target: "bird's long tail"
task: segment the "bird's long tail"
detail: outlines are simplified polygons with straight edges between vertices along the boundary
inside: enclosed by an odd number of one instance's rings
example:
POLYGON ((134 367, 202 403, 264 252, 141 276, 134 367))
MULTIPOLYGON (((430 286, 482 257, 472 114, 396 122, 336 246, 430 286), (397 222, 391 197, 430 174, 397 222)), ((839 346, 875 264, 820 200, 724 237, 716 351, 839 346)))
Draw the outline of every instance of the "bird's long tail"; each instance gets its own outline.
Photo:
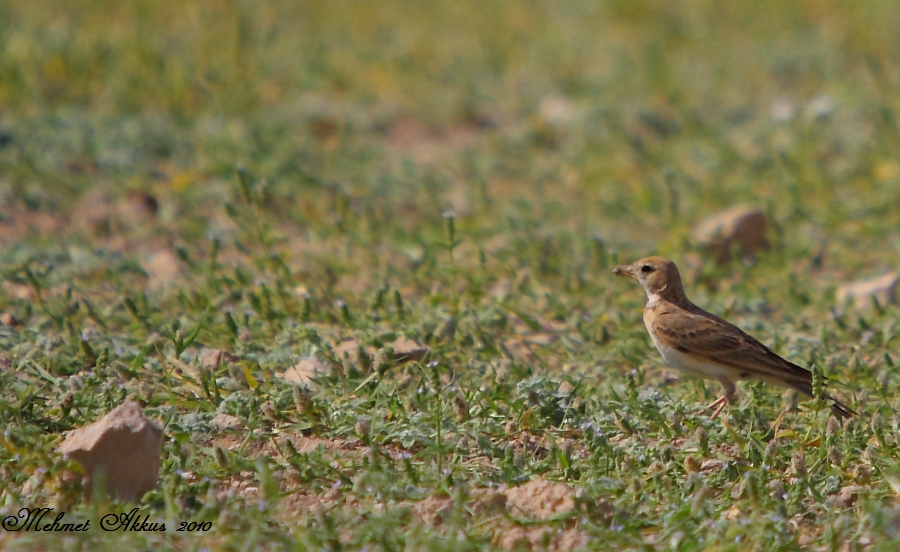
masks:
POLYGON ((844 419, 857 415, 857 413, 844 403, 833 397, 824 393, 823 397, 826 401, 830 401, 832 409, 837 416, 844 419))
MULTIPOLYGON (((840 418, 847 419, 858 414, 846 404, 827 393, 823 393, 821 398, 829 403, 834 413, 840 418)), ((810 381, 794 380, 785 382, 792 388, 810 397, 814 397, 812 390, 812 385, 810 381)))

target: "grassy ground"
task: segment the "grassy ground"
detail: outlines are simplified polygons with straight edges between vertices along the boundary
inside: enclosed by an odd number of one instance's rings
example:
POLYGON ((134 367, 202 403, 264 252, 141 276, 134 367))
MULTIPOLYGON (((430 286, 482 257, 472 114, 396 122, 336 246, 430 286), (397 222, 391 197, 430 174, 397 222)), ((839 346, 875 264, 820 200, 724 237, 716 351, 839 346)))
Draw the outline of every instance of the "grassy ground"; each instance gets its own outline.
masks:
POLYGON ((168 523, 166 534, 89 532, 78 536, 0 533, 4 549, 313 550, 483 549, 497 547, 714 550, 895 550, 900 537, 896 306, 858 313, 835 310, 835 287, 895 267, 900 246, 899 4, 886 1, 493 1, 177 2, 0 1, 0 309, 22 323, 0 327, 0 507, 5 517, 24 505, 63 508, 69 517, 94 519, 132 506, 82 502, 68 462, 53 452, 66 431, 91 422, 127 398, 143 401, 148 415, 167 425, 160 485, 139 504, 141 514, 168 523), (746 385, 724 419, 712 422, 701 408, 719 393, 717 385, 671 380, 641 326, 643 293, 609 274, 615 263, 663 253, 682 265, 694 302, 737 322, 793 361, 821 366, 833 390, 861 413, 842 427, 830 421, 828 409, 763 386, 746 385), (770 215, 772 250, 752 265, 714 266, 700 255, 689 230, 700 218, 736 203, 758 204, 770 215), (328 373, 299 388, 279 376, 305 358, 320 361, 328 373), (429 348, 418 362, 402 362, 389 345, 402 337, 429 348), (202 364, 211 349, 236 354, 237 363, 202 364), (206 533, 175 533, 180 521, 211 523, 206 533), (231 430, 212 420, 220 413, 240 419, 231 430))

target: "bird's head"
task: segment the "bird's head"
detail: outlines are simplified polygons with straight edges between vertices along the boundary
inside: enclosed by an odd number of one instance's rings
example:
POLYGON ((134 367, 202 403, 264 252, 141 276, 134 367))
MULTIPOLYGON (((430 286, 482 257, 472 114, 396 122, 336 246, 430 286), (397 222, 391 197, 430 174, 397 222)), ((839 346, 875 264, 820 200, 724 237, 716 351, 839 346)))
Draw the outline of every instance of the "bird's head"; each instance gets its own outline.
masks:
POLYGON ((615 275, 629 277, 637 281, 645 290, 650 298, 658 297, 672 301, 685 300, 685 294, 683 288, 679 271, 675 263, 663 257, 654 256, 641 259, 631 264, 618 266, 612 271, 615 275))

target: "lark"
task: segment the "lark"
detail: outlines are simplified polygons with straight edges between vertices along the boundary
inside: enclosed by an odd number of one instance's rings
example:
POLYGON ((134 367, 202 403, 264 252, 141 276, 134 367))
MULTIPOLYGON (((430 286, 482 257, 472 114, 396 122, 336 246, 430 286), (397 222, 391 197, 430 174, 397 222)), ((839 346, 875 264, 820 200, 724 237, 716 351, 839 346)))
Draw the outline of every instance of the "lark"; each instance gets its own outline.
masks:
MULTIPOLYGON (((678 269, 672 261, 661 257, 647 257, 629 265, 620 266, 612 270, 614 274, 633 278, 644 288, 648 297, 643 319, 650 336, 665 362, 688 376, 716 380, 724 387, 724 394, 706 408, 715 410, 710 419, 715 419, 736 393, 735 382, 743 380, 757 380, 794 389, 813 398, 812 375, 810 371, 783 358, 763 344, 734 325, 694 305, 686 296, 678 269)), ((842 419, 856 414, 848 406, 831 396, 823 393, 822 398, 830 402, 834 413, 842 419)))

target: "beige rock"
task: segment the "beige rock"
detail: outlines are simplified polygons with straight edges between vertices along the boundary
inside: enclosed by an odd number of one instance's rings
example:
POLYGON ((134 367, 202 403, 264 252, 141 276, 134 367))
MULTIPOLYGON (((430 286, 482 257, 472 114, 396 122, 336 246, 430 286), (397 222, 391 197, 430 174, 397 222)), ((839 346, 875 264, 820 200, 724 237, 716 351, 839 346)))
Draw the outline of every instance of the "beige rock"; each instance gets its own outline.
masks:
MULTIPOLYGON (((420 360, 430 352, 430 348, 405 338, 401 337, 385 345, 392 347, 394 354, 394 360, 400 362, 412 362, 420 360)), ((340 342, 334 349, 335 356, 339 359, 348 358, 353 362, 358 362, 358 355, 360 348, 360 342, 354 339, 340 342)), ((363 349, 370 359, 374 358, 377 351, 374 347, 364 345, 363 349)))
POLYGON ((840 286, 836 293, 836 299, 839 306, 843 306, 851 299, 855 308, 861 310, 869 309, 873 306, 872 298, 877 299, 878 303, 883 306, 896 303, 898 283, 900 283, 900 274, 892 271, 879 277, 862 281, 858 281, 840 286))
POLYGON ((727 510, 724 514, 725 519, 732 521, 741 519, 745 517, 742 511, 736 506, 733 506, 727 510))
POLYGON ((229 352, 216 349, 212 349, 204 352, 200 356, 200 363, 202 367, 207 370, 213 370, 222 365, 229 363, 237 363, 240 359, 235 355, 229 352))
MULTIPOLYGON (((360 345, 360 341, 353 339, 339 343, 334 349, 334 354, 339 359, 349 358, 353 362, 358 362, 358 356, 360 345)), ((376 351, 372 346, 363 346, 363 349, 370 358, 373 357, 376 351)))
POLYGON ((237 432, 242 431, 246 428, 239 418, 225 413, 218 413, 211 421, 211 425, 221 431, 233 431, 237 432))
POLYGON ((145 191, 136 190, 129 193, 119 201, 117 206, 118 214, 126 224, 133 224, 150 221, 156 217, 159 208, 159 204, 156 198, 145 191))
POLYGON ((577 110, 575 104, 569 99, 565 97, 556 95, 549 95, 542 98, 538 107, 538 116, 540 120, 546 124, 557 126, 564 126, 570 123, 576 115, 577 110))
POLYGON ((736 248, 744 259, 752 258, 757 251, 768 249, 769 244, 766 238, 766 217, 764 212, 755 208, 744 206, 738 206, 716 214, 700 222, 695 228, 694 236, 703 247, 707 253, 715 257, 718 264, 725 264, 731 260, 732 249, 736 248))
POLYGON ((22 325, 20 321, 12 314, 7 312, 3 312, 5 313, 0 314, 0 325, 4 326, 13 327, 17 327, 22 325))
POLYGON ((139 501, 142 495, 156 486, 160 467, 163 430, 154 422, 144 416, 141 406, 137 402, 129 401, 119 406, 92 424, 72 431, 57 449, 82 465, 85 472, 84 485, 89 497, 93 487, 94 478, 102 475, 105 479, 105 488, 110 497, 131 502, 139 501))
POLYGON ((397 339, 389 344, 392 348, 395 356, 395 360, 400 361, 405 361, 414 362, 420 360, 430 352, 430 348, 419 344, 411 340, 402 337, 397 339))
POLYGON ((298 364, 290 368, 281 374, 282 378, 288 381, 304 385, 308 385, 312 383, 312 378, 323 375, 328 374, 329 368, 327 364, 315 358, 311 357, 306 359, 301 360, 298 364))
POLYGON ((725 467, 726 463, 720 460, 708 459, 709 460, 704 460, 701 464, 700 470, 704 472, 707 471, 715 471, 723 469, 725 467))
POLYGON ((8 294, 13 298, 31 301, 36 300, 37 297, 32 287, 28 285, 14 283, 7 281, 2 284, 8 294))
POLYGON ((842 488, 835 496, 831 497, 831 502, 841 507, 846 508, 852 507, 858 499, 860 494, 865 492, 868 488, 855 485, 849 485, 842 488))

